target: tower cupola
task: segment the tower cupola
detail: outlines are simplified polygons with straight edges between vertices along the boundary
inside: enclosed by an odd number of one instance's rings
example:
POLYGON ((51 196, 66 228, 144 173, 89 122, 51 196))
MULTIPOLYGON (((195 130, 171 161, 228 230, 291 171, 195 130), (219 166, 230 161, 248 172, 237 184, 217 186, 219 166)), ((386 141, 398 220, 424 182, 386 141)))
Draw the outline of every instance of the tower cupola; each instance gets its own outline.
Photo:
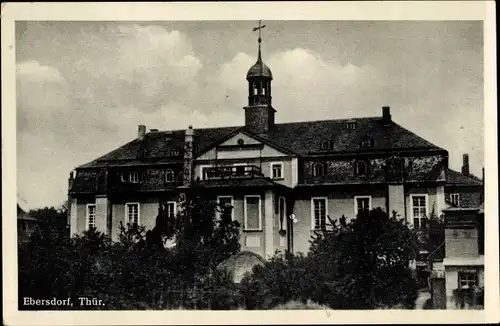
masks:
POLYGON ((267 25, 261 25, 261 21, 259 21, 259 26, 252 29, 255 31, 259 30, 258 47, 258 57, 256 63, 248 70, 246 78, 248 82, 248 106, 244 107, 245 111, 245 127, 250 130, 259 134, 266 133, 274 127, 274 117, 276 110, 271 106, 272 102, 271 81, 273 80, 273 76, 271 70, 262 60, 261 47, 262 38, 261 37, 261 29, 267 25))

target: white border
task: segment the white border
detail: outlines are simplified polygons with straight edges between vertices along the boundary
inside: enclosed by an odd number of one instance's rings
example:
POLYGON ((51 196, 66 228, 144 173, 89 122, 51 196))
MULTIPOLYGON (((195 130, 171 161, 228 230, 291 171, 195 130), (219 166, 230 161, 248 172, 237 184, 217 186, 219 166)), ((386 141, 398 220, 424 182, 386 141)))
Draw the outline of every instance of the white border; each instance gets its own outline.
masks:
POLYGON ((315 215, 314 208, 314 200, 318 200, 317 199, 326 201, 325 202, 325 217, 327 220, 328 216, 328 197, 311 197, 310 203, 310 207, 311 211, 310 212, 311 216, 310 223, 311 221, 311 225, 310 229, 313 230, 321 230, 315 228, 315 218, 314 213, 315 215))
POLYGON ((244 226, 243 231, 262 231, 262 199, 260 195, 245 195, 244 198, 244 226), (259 204, 258 208, 259 210, 259 227, 257 228, 248 228, 247 225, 247 198, 258 198, 259 200, 259 204))

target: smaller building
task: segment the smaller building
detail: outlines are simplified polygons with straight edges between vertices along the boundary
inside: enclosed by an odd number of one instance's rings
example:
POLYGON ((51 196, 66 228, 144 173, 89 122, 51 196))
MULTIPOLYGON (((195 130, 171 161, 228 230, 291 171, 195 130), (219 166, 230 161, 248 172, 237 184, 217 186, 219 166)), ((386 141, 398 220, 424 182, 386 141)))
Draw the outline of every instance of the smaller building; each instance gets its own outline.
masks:
POLYGON ((473 309, 483 306, 484 294, 484 213, 478 208, 450 208, 443 210, 445 226, 444 257, 441 261, 434 262, 431 281, 432 289, 433 307, 439 309, 473 309))
POLYGON ((28 211, 23 202, 19 203, 18 200, 17 209, 17 221, 18 239, 18 243, 21 243, 27 241, 32 233, 35 229, 37 225, 37 219, 29 215, 27 211, 28 211))

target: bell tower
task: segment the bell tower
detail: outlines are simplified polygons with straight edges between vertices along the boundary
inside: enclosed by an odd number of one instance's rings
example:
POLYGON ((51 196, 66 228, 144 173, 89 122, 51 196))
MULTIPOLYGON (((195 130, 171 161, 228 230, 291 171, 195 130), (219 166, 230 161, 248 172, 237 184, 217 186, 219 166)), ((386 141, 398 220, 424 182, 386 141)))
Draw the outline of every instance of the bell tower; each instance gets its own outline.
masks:
POLYGON ((248 70, 246 78, 248 82, 248 105, 244 107, 245 113, 245 127, 250 131, 260 134, 264 134, 272 130, 275 122, 274 118, 276 110, 271 105, 272 96, 271 87, 271 82, 273 78, 271 70, 264 63, 262 59, 261 48, 261 44, 262 40, 261 35, 261 30, 267 25, 261 25, 261 21, 259 21, 259 26, 252 29, 255 31, 259 30, 258 47, 258 57, 256 63, 248 70))

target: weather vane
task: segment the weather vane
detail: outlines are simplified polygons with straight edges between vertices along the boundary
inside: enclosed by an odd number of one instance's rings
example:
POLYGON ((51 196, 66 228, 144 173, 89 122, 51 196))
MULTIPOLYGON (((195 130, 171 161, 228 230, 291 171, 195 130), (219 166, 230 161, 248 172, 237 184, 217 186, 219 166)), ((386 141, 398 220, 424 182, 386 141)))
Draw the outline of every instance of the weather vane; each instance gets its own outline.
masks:
POLYGON ((261 20, 259 20, 259 25, 258 27, 254 27, 253 30, 253 31, 257 31, 258 29, 259 34, 259 36, 258 41, 260 45, 261 42, 261 31, 265 26, 266 28, 266 25, 262 25, 261 22, 261 20))

